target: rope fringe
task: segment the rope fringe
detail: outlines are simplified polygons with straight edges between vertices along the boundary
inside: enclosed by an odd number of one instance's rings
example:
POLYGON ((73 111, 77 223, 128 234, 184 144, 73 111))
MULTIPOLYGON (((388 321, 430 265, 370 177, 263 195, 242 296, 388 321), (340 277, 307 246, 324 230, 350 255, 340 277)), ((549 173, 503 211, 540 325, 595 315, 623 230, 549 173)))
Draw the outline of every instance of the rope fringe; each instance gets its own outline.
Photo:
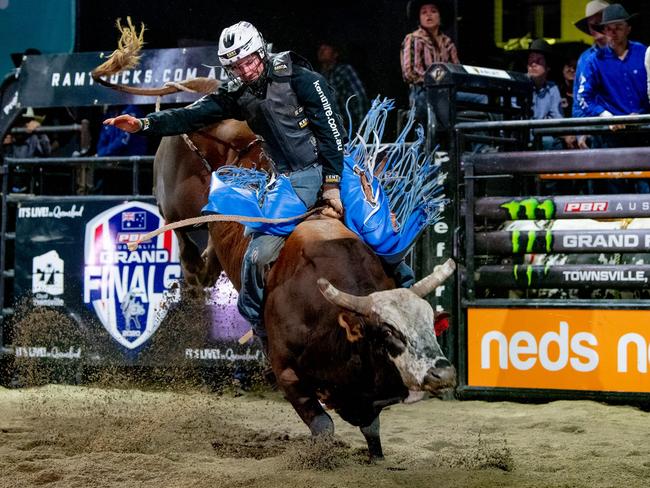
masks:
MULTIPOLYGON (((449 160, 448 154, 435 151, 428 155, 425 151, 425 136, 423 128, 419 125, 415 127, 416 141, 408 145, 406 139, 415 125, 415 109, 410 109, 406 124, 393 145, 381 144, 388 114, 394 107, 394 100, 377 97, 372 103, 371 109, 363 121, 355 138, 348 143, 346 149, 355 164, 355 172, 363 172, 371 185, 375 177, 379 181, 389 202, 390 209, 395 218, 395 225, 397 231, 418 208, 423 208, 427 217, 426 225, 432 225, 441 219, 444 206, 448 201, 443 195, 443 185, 447 174, 440 171, 441 164, 449 160)), ((377 203, 376 195, 370 205, 377 203)))

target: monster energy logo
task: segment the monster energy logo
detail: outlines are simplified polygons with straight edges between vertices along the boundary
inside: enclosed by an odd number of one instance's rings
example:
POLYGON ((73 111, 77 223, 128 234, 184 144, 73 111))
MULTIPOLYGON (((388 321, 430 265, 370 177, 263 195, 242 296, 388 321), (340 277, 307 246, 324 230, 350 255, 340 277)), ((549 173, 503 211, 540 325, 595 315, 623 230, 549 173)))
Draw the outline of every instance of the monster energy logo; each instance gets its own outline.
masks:
POLYGON ((555 203, 550 199, 546 199, 542 201, 535 198, 530 198, 522 200, 515 200, 501 204, 500 207, 508 211, 509 216, 511 220, 516 220, 524 217, 529 220, 542 219, 552 219, 555 214, 555 203))
MULTIPOLYGON (((527 286, 530 287, 532 283, 534 268, 532 265, 525 265, 525 274, 527 286)), ((519 265, 513 265, 513 273, 515 281, 518 282, 519 280, 519 265)), ((547 276, 549 271, 549 266, 545 264, 543 271, 543 276, 547 276)))
POLYGON ((520 264, 511 266, 493 265, 480 266, 477 271, 477 285, 498 288, 559 288, 563 287, 580 288, 597 287, 603 285, 610 287, 622 289, 632 289, 647 288, 647 284, 650 280, 650 265, 631 265, 627 266, 615 265, 573 265, 541 266, 526 264, 520 264))
MULTIPOLYGON (((537 232, 534 230, 528 230, 526 236, 525 253, 533 253, 535 248, 534 246, 537 239, 537 232)), ((511 232, 512 253, 516 254, 520 253, 522 241, 521 231, 515 230, 511 232)), ((544 234, 544 248, 546 252, 551 252, 553 238, 551 230, 547 230, 544 234)))

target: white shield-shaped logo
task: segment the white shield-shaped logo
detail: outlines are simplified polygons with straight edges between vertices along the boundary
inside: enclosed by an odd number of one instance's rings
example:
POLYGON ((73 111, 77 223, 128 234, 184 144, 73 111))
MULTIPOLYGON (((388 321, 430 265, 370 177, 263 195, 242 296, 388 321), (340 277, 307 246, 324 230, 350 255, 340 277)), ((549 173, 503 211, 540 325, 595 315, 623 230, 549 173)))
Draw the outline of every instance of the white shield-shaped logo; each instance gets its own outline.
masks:
POLYGON ((33 258, 32 267, 32 292, 35 294, 62 295, 64 291, 64 262, 59 256, 57 250, 52 250, 44 254, 33 258))
POLYGON ((158 228, 164 224, 156 206, 141 202, 127 202, 103 212, 87 223, 85 235, 84 302, 95 312, 100 321, 115 340, 128 349, 135 349, 147 341, 155 331, 167 312, 162 302, 172 300, 169 289, 181 276, 177 239, 172 231, 167 231, 149 241, 143 242, 135 252, 128 251, 127 243, 139 240, 142 235, 158 228))

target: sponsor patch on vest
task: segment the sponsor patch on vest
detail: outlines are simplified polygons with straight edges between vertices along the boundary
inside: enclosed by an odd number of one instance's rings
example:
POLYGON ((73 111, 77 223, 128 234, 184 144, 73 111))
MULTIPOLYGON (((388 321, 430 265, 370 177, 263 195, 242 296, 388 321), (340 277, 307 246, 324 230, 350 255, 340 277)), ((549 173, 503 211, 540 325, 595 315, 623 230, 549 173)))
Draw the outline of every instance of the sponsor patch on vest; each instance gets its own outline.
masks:
POLYGON ((308 124, 309 123, 307 118, 304 118, 299 122, 299 126, 301 129, 306 127, 308 124))
POLYGON ((275 70, 273 71, 279 71, 288 69, 288 66, 285 64, 276 64, 273 69, 275 70))
POLYGON ((304 112, 304 107, 301 106, 297 108, 294 113, 297 117, 298 116, 302 113, 304 112))

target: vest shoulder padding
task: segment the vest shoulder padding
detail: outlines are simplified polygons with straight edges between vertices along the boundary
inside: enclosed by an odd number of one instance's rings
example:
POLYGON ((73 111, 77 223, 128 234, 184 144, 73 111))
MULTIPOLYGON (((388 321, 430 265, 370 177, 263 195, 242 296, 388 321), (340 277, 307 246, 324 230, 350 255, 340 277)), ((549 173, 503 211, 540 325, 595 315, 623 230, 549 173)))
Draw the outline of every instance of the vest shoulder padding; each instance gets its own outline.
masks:
POLYGON ((271 72, 274 77, 290 77, 293 73, 293 65, 301 66, 309 70, 313 71, 311 64, 303 57, 291 51, 285 51, 280 53, 275 54, 271 56, 272 64, 271 72))
POLYGON ((284 52, 274 55, 271 59, 272 63, 271 70, 273 77, 284 77, 291 76, 293 71, 292 66, 293 63, 289 51, 284 52))

